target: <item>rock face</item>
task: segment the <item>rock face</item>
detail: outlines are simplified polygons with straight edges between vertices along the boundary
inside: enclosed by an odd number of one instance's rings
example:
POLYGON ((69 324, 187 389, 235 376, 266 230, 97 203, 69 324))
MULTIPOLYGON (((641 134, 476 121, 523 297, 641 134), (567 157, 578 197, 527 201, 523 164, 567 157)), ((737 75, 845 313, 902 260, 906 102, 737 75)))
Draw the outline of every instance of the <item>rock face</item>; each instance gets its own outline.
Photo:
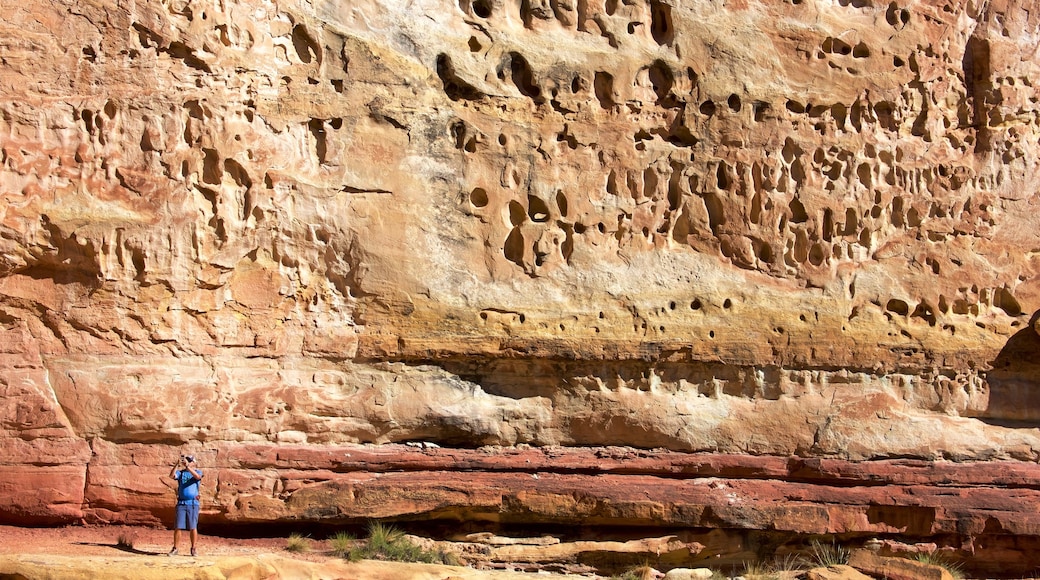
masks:
MULTIPOLYGON (((954 504, 938 485, 971 488, 977 473, 1031 472, 1040 456, 1040 413, 1034 392, 1040 364, 1037 195, 1040 124, 1040 13, 1030 0, 553 1, 349 2, 5 1, 0 37, 0 403, 0 521, 36 524, 96 521, 156 521, 170 498, 158 480, 182 448, 197 451, 210 474, 211 522, 336 522, 375 517, 533 523, 677 526, 812 533, 907 534, 973 546, 1031 545, 1040 535, 1036 522, 980 500, 954 504), (809 494, 788 528, 778 512, 719 511, 720 492, 685 497, 686 483, 648 467, 617 468, 618 487, 601 487, 596 448, 610 445, 708 457, 841 459, 853 485, 872 484, 886 457, 973 462, 969 470, 925 462, 913 472, 925 498, 908 517, 902 525, 869 510, 904 509, 885 482, 864 497, 841 488, 809 494), (490 492, 451 462, 415 467, 409 448, 351 446, 422 441, 457 449, 462 462, 482 446, 562 449, 536 469, 482 465, 490 492), (400 460, 424 477, 383 473, 375 459, 342 468, 346 448, 400 460), (642 507, 644 477, 665 477, 663 496, 642 507), (841 526, 822 515, 845 504, 858 506, 841 526), (595 513, 603 504, 641 506, 595 513)), ((801 476, 780 469, 761 493, 779 502, 801 476)), ((1035 508, 1032 483, 1006 491, 1012 510, 1035 508)), ((761 486, 739 469, 725 485, 761 486)))

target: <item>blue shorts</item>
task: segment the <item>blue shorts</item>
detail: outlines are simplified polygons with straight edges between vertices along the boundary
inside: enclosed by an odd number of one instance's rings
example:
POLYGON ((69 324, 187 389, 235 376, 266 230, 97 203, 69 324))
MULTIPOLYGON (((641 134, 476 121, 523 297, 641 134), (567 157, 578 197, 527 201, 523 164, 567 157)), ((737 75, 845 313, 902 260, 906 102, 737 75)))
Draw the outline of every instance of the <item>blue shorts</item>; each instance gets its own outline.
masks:
POLYGON ((179 502, 176 506, 175 529, 194 530, 197 528, 200 507, 199 502, 195 501, 190 503, 183 503, 179 502))

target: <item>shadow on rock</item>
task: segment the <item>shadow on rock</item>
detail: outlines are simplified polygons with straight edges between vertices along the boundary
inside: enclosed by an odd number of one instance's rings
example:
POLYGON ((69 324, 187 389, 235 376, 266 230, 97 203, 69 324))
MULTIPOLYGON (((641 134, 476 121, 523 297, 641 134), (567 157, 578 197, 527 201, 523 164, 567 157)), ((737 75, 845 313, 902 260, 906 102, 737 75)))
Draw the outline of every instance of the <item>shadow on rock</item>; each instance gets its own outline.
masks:
POLYGON ((1036 311, 1031 318, 1028 326, 1011 336, 994 360, 990 363, 991 369, 986 376, 990 391, 988 409, 978 418, 990 424, 1007 427, 1027 428, 1040 427, 1040 369, 1040 336, 1035 327, 1040 317, 1040 311, 1036 311))

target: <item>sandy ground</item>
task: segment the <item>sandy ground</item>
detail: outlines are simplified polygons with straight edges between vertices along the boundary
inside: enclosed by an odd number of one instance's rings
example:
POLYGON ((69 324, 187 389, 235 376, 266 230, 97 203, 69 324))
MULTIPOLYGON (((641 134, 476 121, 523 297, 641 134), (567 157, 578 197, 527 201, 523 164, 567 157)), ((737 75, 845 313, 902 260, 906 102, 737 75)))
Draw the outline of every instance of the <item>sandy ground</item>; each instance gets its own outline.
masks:
MULTIPOLYGON (((173 541, 173 532, 169 530, 141 527, 113 526, 75 526, 55 528, 28 528, 9 526, 0 526, 0 554, 45 554, 71 556, 106 556, 134 554, 144 556, 161 556, 166 558, 173 541), (133 549, 117 545, 121 534, 133 540, 133 549)), ((200 556, 250 556, 263 553, 278 552, 285 553, 286 539, 280 538, 240 539, 212 536, 200 534, 197 547, 200 556)), ((180 554, 187 554, 190 548, 187 533, 182 532, 180 554)), ((315 542, 316 548, 321 549, 321 542, 315 542)), ((318 554, 304 556, 317 559, 318 554)))
POLYGON ((291 553, 285 550, 287 539, 278 537, 241 539, 200 534, 197 557, 188 556, 189 544, 186 535, 182 537, 179 556, 167 556, 172 544, 173 531, 153 528, 117 526, 76 526, 57 528, 27 528, 0 525, 0 577, 25 578, 32 580, 254 580, 296 579, 317 580, 528 580, 538 578, 589 580, 589 577, 551 574, 527 574, 505 571, 485 571, 456 566, 372 561, 349 562, 326 552, 325 542, 314 540, 309 553, 291 553), (132 539, 132 547, 119 544, 120 536, 132 539))

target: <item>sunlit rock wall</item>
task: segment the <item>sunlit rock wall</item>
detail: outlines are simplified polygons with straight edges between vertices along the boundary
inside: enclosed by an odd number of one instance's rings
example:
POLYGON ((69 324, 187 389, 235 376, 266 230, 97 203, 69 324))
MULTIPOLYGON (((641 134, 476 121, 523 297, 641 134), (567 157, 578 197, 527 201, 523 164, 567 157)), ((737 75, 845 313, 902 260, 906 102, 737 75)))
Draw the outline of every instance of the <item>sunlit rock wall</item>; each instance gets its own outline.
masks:
POLYGON ((618 0, 361 2, 1 1, 0 48, 0 460, 11 475, 0 482, 0 517, 25 522, 153 518, 167 491, 158 480, 186 443, 215 471, 209 515, 233 521, 250 501, 275 502, 271 518, 323 519, 292 496, 316 481, 253 465, 246 471, 260 485, 239 489, 229 452, 239 443, 321 450, 330 445, 422 441, 448 446, 622 446, 692 452, 868 459, 1038 460, 1036 385, 1040 344, 1031 316, 1040 307, 1038 203, 1040 12, 1029 0, 879 2, 875 0, 618 0))

